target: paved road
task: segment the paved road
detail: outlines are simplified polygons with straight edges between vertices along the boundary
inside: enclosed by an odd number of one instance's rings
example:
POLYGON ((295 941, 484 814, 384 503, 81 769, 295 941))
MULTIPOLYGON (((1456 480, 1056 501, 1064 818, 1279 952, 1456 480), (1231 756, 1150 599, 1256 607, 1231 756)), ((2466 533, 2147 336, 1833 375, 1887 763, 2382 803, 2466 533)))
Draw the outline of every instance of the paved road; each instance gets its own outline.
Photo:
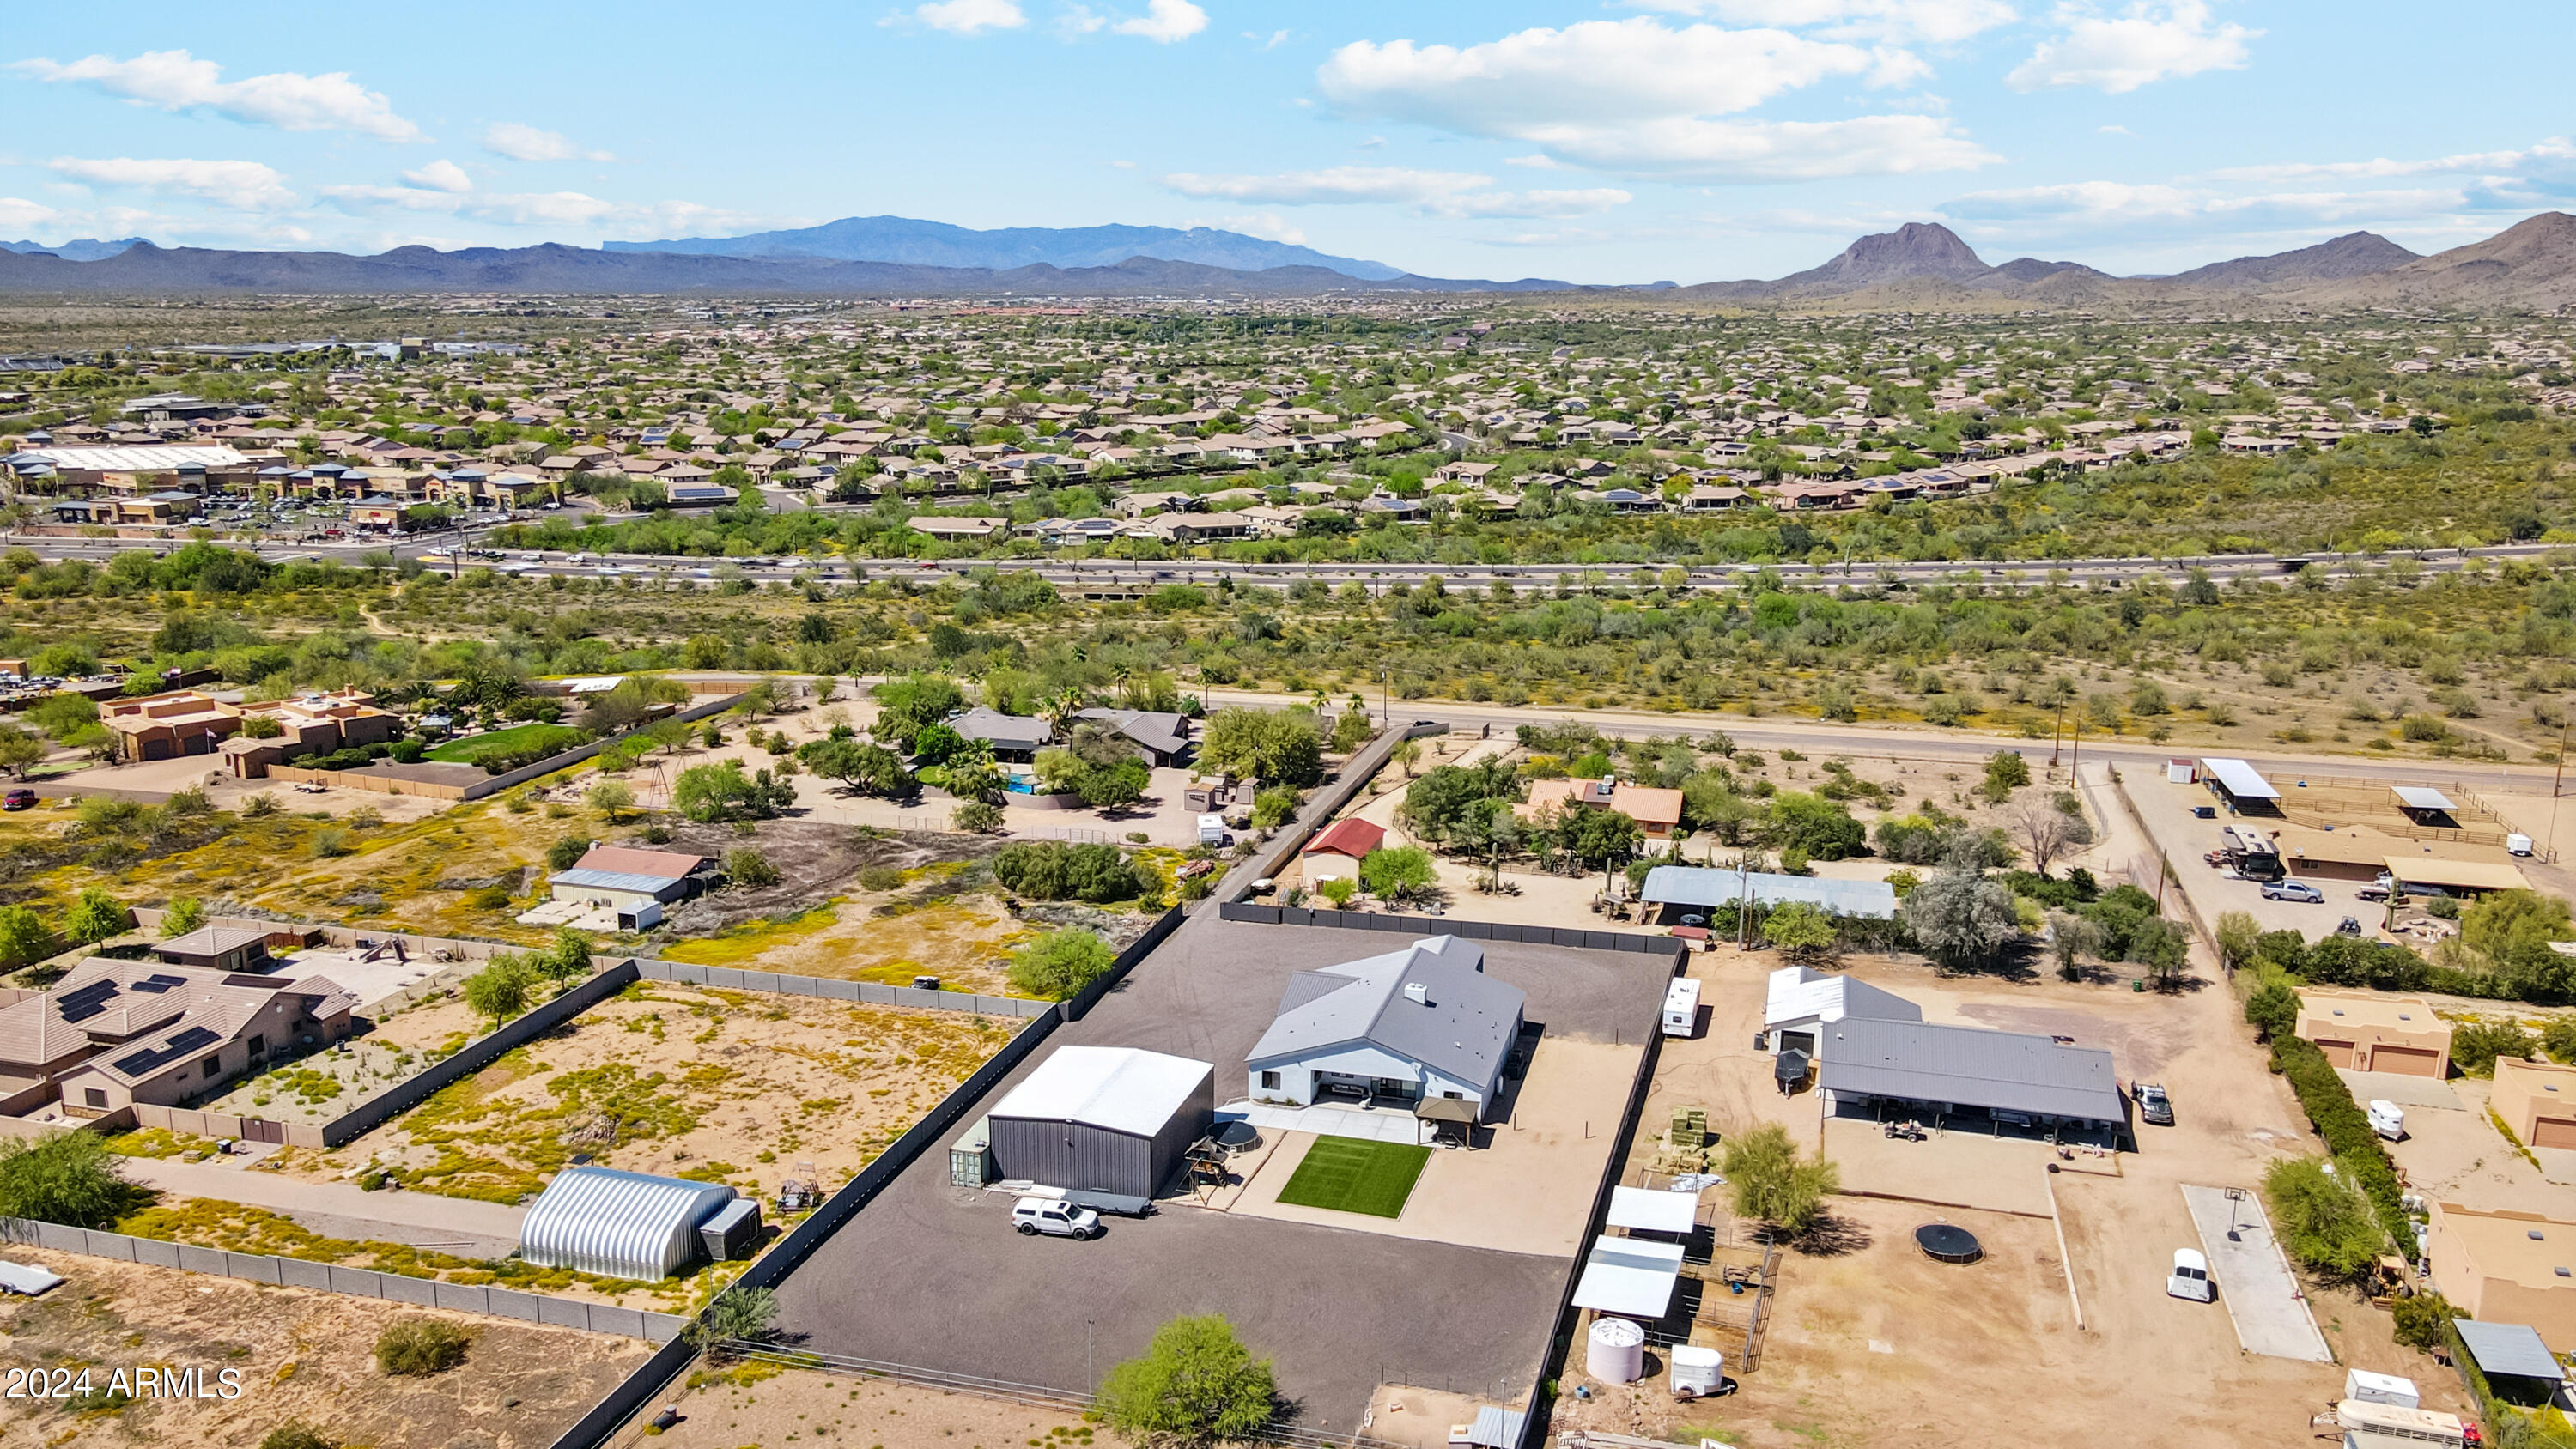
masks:
POLYGON ((128 1159, 127 1174, 134 1182, 175 1194, 229 1201, 283 1213, 319 1231, 345 1236, 381 1237, 426 1246, 446 1243, 517 1245, 527 1208, 397 1190, 368 1192, 351 1183, 311 1182, 233 1166, 162 1159, 128 1159))
MULTIPOLYGON (((371 553, 422 559, 440 567, 493 566, 536 577, 629 576, 658 583, 711 585, 715 569, 738 567, 754 581, 849 581, 855 575, 957 575, 982 568, 1033 573, 1076 596, 1129 597, 1178 582, 1212 587, 1227 581, 1283 589, 1305 580, 1336 586, 1357 582, 1375 593, 1439 576, 1449 587, 1486 589, 1503 583, 1525 593, 1588 580, 1624 584, 1641 571, 1659 577, 1671 565, 1610 566, 1546 563, 1500 566, 1423 563, 1308 563, 1254 564, 1183 559, 1150 562, 1052 557, 941 560, 772 558, 749 562, 656 555, 496 548, 487 541, 488 529, 477 533, 311 543, 276 541, 252 545, 263 558, 357 561, 371 553), (495 557, 457 560, 450 555, 458 547, 491 551, 495 557)), ((1767 572, 1787 584, 1822 587, 1971 582, 1983 585, 2035 587, 2059 579, 2074 585, 2123 584, 2149 578, 2179 584, 2197 567, 2222 583, 2245 577, 2281 579, 2312 557, 2328 575, 2349 575, 2386 562, 2362 555, 2238 554, 2161 559, 2121 557, 2045 560, 1906 562, 1701 566, 1683 570, 1694 590, 1740 589, 1767 572)), ((0 536, 0 546, 27 546, 47 560, 103 560, 142 546, 165 552, 178 542, 0 536)), ((2539 557, 2559 550, 2555 545, 2513 544, 2468 550, 2434 550, 2411 555, 2427 572, 2454 572, 2467 561, 2539 557)))

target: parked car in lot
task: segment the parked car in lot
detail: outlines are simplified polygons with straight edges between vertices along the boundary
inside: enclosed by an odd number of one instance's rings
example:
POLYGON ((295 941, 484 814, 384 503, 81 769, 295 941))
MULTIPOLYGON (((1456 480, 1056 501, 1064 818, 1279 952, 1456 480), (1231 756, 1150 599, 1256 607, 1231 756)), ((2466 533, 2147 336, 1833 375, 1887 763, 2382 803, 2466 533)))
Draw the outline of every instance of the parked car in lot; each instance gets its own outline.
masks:
POLYGON ((2141 1120, 2152 1125, 2171 1126, 2175 1119, 2170 1099, 2166 1091, 2160 1084, 2139 1082, 2133 1085, 2132 1094, 2138 1105, 2141 1120))
POLYGON ((2166 1289, 2169 1296, 2206 1303, 2214 1301, 2214 1285, 2210 1277, 2206 1257, 2196 1250, 2180 1249, 2174 1252, 2166 1289))
POLYGON ((2325 898, 2322 892, 2313 886, 2301 881, 2291 880, 2283 880, 2267 883, 2260 887, 2260 893, 2264 898, 2278 900, 2307 903, 2322 903, 2325 898))
POLYGON ((1012 1222, 1021 1235, 1053 1235, 1085 1240, 1099 1236, 1101 1229, 1097 1212, 1058 1200, 1034 1197, 1019 1198, 1012 1211, 1012 1222))

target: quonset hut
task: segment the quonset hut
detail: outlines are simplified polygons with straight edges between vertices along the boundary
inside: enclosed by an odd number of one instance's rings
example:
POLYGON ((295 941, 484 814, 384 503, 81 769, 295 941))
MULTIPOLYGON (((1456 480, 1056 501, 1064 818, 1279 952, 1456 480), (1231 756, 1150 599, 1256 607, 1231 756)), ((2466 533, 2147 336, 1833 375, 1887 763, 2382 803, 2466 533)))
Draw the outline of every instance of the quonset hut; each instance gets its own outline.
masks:
POLYGON ((579 1165, 558 1173, 527 1213, 522 1226, 521 1258, 531 1263, 612 1277, 652 1281, 665 1279, 703 1252, 699 1227, 739 1195, 730 1186, 579 1165))

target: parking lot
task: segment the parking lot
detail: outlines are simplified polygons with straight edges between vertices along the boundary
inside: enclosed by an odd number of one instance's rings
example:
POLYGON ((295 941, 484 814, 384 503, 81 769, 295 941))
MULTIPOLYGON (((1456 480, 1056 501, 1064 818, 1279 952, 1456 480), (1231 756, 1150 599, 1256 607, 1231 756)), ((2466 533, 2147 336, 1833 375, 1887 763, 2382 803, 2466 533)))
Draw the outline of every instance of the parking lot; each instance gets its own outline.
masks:
MULTIPOLYGON (((1513 1251, 1167 1202, 1148 1220, 1111 1219, 1105 1236, 1087 1243, 1011 1233, 1006 1196, 950 1186, 945 1152, 933 1151, 914 1164, 780 1288, 781 1323, 805 1348, 1074 1389, 1139 1351, 1159 1324, 1180 1313, 1224 1313, 1256 1354, 1274 1359, 1280 1387, 1312 1429, 1352 1429, 1382 1381, 1443 1386, 1498 1402, 1518 1400, 1539 1370, 1571 1255, 1513 1251)), ((1191 921, 1078 1023, 1070 1025, 968 1112, 981 1112, 1061 1045, 1134 1046, 1215 1063, 1221 1101, 1239 1093, 1246 1054, 1271 1019, 1289 974, 1392 950, 1410 938, 1387 933, 1223 923, 1211 912, 1191 921)), ((1538 1059, 1555 1043, 1635 1049, 1653 1027, 1666 978, 1658 957, 1491 943, 1485 969, 1529 993, 1527 1019, 1545 1026, 1538 1059)), ((1579 1164, 1533 1164, 1526 1183, 1494 1182, 1492 1194, 1521 1192, 1565 1205, 1557 1233, 1577 1234, 1592 1191, 1579 1164)), ((1574 1140, 1606 1143, 1616 1121, 1574 1125, 1574 1140)), ((1593 1066, 1597 1053, 1568 1050, 1566 1060, 1593 1066)))

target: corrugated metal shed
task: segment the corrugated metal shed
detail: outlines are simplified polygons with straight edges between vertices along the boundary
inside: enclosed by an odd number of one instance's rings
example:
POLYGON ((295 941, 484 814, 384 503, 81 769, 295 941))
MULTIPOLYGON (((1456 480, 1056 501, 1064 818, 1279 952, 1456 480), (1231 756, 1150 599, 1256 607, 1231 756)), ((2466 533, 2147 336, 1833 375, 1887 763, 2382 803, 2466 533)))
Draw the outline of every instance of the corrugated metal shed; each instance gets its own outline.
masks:
POLYGON ((1061 1047, 1004 1097, 987 1118, 991 1159, 1000 1177, 1064 1189, 1151 1199, 1172 1175, 1186 1149, 1207 1128, 1214 1108, 1214 1069, 1210 1064, 1133 1048, 1061 1047))
POLYGON ((1850 1018, 1822 1033, 1818 1051, 1820 1088, 1840 1094, 1949 1104, 2079 1121, 2125 1123, 2126 1115, 2108 1051, 2065 1046, 2043 1036, 1945 1025, 1850 1018))
POLYGON ((1896 913, 1896 896, 1884 881, 1844 880, 1754 872, 1747 886, 1746 877, 1734 870, 1698 867, 1660 866, 1650 869, 1639 896, 1642 903, 1708 907, 1736 905, 1748 897, 1756 904, 1772 906, 1793 902, 1809 904, 1836 915, 1889 919, 1896 913))
POLYGON ((521 1257, 531 1263, 614 1277, 652 1281, 666 1279, 701 1252, 697 1228, 738 1196, 733 1187, 582 1165, 566 1169, 555 1177, 528 1212, 522 1227, 521 1257))

